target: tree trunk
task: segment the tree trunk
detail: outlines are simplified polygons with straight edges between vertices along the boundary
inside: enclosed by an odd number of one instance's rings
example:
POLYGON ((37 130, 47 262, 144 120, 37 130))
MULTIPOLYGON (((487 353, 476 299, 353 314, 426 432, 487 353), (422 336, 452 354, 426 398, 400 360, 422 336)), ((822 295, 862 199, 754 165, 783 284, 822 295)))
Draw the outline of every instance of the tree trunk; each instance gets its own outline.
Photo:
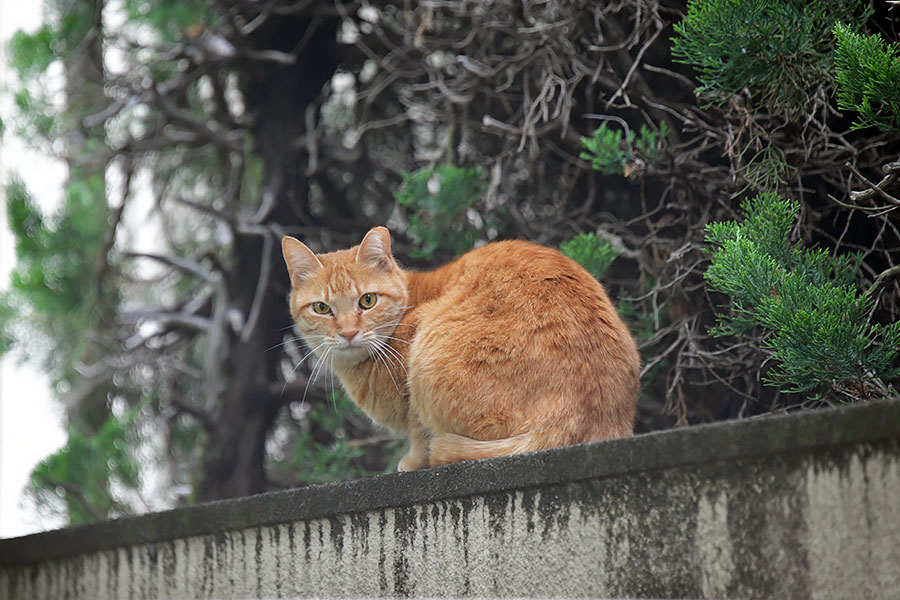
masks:
MULTIPOLYGON (((259 277, 264 269, 263 254, 268 253, 269 282, 262 297, 256 326, 246 340, 232 334, 222 372, 226 379, 220 387, 218 411, 214 418, 202 464, 202 476, 197 488, 197 500, 204 501, 265 492, 265 442, 281 407, 292 399, 280 393, 279 352, 266 351, 280 342, 285 329, 291 324, 286 301, 290 283, 283 271, 280 244, 271 237, 268 244, 261 235, 235 233, 233 275, 226 284, 232 305, 244 315, 250 315, 259 277)), ((295 64, 257 63, 245 72, 242 84, 247 109, 253 116, 253 131, 257 151, 264 161, 263 207, 267 196, 274 199, 267 210, 257 214, 259 224, 293 225, 307 209, 307 178, 305 174, 305 153, 297 142, 306 131, 305 109, 315 101, 337 67, 336 21, 320 20, 314 26, 308 17, 280 18, 260 28, 253 36, 258 47, 289 52, 295 49, 311 26, 315 27, 295 64)))
MULTIPOLYGON (((98 112, 108 103, 104 93, 104 76, 102 46, 103 41, 102 18, 104 0, 93 0, 66 5, 69 12, 64 17, 72 26, 67 38, 73 49, 63 62, 65 78, 66 109, 63 124, 64 155, 67 168, 66 186, 83 185, 96 192, 90 201, 106 205, 105 185, 106 162, 96 160, 95 152, 89 145, 90 134, 83 127, 81 116, 98 112)), ((109 417, 108 395, 113 389, 110 381, 101 385, 91 385, 89 392, 83 393, 78 390, 70 396, 66 408, 70 422, 78 429, 88 434, 95 434, 109 417)), ((87 364, 93 363, 97 358, 92 344, 88 344, 79 360, 87 364)), ((102 298, 98 298, 98 307, 105 308, 102 298)), ((102 296, 103 290, 96 290, 102 296)))

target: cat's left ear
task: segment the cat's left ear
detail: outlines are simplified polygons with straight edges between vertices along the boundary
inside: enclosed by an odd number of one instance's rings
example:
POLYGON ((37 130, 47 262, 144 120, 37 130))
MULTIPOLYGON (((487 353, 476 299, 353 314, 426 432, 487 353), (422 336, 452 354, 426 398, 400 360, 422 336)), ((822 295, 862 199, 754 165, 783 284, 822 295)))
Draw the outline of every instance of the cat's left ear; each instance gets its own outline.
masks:
POLYGON ((372 266, 384 271, 390 271, 393 267, 393 262, 390 245, 390 235, 388 230, 384 227, 379 226, 373 228, 366 234, 357 251, 356 262, 372 266))

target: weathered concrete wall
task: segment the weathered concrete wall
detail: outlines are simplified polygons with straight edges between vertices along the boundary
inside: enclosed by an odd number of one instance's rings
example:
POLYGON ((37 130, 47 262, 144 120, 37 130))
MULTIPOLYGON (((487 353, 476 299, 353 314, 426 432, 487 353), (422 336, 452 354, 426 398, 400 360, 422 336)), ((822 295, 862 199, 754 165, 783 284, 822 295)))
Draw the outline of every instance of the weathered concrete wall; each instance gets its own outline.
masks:
POLYGON ((677 430, 634 438, 266 495, 0 541, 0 599, 286 598, 317 596, 451 596, 789 598, 900 598, 900 404, 879 404, 677 430))

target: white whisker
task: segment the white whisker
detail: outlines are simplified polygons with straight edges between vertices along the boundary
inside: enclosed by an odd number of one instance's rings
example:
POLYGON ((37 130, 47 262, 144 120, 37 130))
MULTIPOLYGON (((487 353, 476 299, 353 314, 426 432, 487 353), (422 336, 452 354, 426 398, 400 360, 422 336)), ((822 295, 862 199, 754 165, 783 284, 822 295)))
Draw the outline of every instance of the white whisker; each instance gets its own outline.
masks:
MULTIPOLYGON (((305 341, 305 338, 302 336, 297 336, 286 339, 282 342, 264 350, 267 352, 272 350, 286 345, 293 342, 300 341, 305 341)), ((314 335, 309 337, 311 338, 318 337, 314 335)), ((317 336, 320 337, 325 337, 323 336, 317 336)))
POLYGON ((388 358, 384 351, 382 347, 376 343, 371 346, 375 352, 377 357, 376 361, 380 359, 384 364, 391 379, 398 393, 403 394, 393 374, 393 371, 387 359, 388 358))
POLYGON ((412 343, 408 340, 406 340, 392 336, 381 334, 376 334, 379 339, 387 339, 392 340, 403 343, 408 345, 412 343))
POLYGON ((395 359, 399 367, 403 370, 405 375, 408 377, 408 373, 405 368, 403 355, 396 349, 392 347, 387 343, 379 340, 380 347, 384 350, 386 355, 391 356, 394 361, 395 359))
MULTIPOLYGON (((281 391, 281 395, 283 395, 288 383, 293 376, 296 371, 305 361, 309 357, 323 346, 326 342, 322 341, 319 345, 312 349, 298 361, 298 363, 293 367, 291 371, 285 379, 285 382, 281 391)), ((307 386, 308 388, 309 381, 308 379, 307 386)), ((304 393, 304 400, 305 398, 305 391, 304 393)))
POLYGON ((334 347, 333 345, 328 345, 325 352, 320 358, 307 381, 302 398, 302 402, 305 402, 306 394, 307 396, 309 386, 316 378, 321 371, 334 347))
POLYGON ((372 327, 371 329, 376 331, 383 328, 404 326, 407 327, 416 327, 416 325, 409 323, 405 323, 398 321, 388 322, 377 325, 372 327))

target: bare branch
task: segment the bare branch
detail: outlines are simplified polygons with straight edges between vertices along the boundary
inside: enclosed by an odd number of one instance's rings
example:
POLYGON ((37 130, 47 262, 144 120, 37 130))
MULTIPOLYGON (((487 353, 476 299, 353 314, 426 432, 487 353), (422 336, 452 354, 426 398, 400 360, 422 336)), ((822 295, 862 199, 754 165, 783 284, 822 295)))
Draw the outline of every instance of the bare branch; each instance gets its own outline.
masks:
POLYGON ((123 255, 128 258, 146 258, 175 268, 181 271, 198 277, 211 284, 216 284, 220 278, 215 274, 208 271, 204 268, 198 262, 190 261, 172 256, 138 252, 128 252, 123 255))
POLYGON ((241 332, 241 341, 245 343, 248 341, 255 331, 261 308, 264 296, 269 285, 272 257, 272 246, 273 240, 272 236, 264 236, 263 240, 262 261, 255 294, 250 312, 241 332))
POLYGON ((215 422, 213 416, 208 412, 199 407, 194 406, 181 398, 175 397, 170 400, 170 405, 180 413, 189 415, 196 419, 203 427, 205 431, 209 432, 214 430, 215 426, 215 422))

